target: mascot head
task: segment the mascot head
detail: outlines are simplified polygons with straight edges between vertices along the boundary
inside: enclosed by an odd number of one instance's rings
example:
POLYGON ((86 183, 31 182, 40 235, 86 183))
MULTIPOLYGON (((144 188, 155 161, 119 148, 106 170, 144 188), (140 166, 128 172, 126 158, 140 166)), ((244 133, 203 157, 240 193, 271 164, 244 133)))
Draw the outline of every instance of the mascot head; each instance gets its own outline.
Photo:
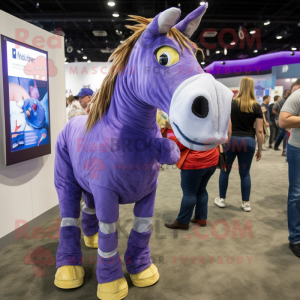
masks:
POLYGON ((192 12, 177 24, 181 13, 179 8, 170 8, 160 13, 153 19, 148 19, 136 16, 130 16, 132 20, 140 24, 126 27, 134 31, 133 35, 126 40, 121 46, 117 48, 110 58, 113 62, 111 70, 104 80, 101 88, 93 100, 95 104, 87 123, 88 131, 93 125, 108 109, 110 102, 107 91, 113 89, 115 84, 121 85, 123 92, 129 94, 139 102, 147 104, 153 107, 157 107, 169 114, 171 124, 176 136, 184 146, 194 150, 209 150, 226 141, 229 123, 233 93, 226 87, 216 80, 211 75, 204 72, 196 59, 197 46, 189 39, 198 27, 208 5, 204 4, 192 12))

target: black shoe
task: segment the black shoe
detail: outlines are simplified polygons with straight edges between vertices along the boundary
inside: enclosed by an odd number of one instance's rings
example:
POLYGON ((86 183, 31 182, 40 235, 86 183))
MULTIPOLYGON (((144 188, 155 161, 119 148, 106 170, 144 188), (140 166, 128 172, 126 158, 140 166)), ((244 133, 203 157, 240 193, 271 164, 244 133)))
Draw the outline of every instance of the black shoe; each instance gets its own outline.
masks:
POLYGON ((289 246, 291 250, 294 254, 295 256, 300 257, 300 243, 296 244, 289 243, 289 246))
POLYGON ((268 145, 270 146, 267 148, 272 149, 273 148, 272 145, 268 145))
POLYGON ((276 148, 273 149, 276 151, 278 151, 282 149, 276 148))

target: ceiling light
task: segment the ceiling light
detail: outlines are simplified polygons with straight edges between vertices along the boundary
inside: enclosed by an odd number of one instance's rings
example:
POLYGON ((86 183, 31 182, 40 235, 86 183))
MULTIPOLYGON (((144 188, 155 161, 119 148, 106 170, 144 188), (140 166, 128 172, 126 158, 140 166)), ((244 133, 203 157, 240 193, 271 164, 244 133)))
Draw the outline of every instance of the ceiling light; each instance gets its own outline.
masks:
POLYGON ((89 22, 91 22, 90 18, 88 21, 89 22))
POLYGON ((236 44, 233 40, 230 44, 231 45, 235 45, 236 44))
POLYGON ((286 82, 290 82, 290 79, 285 79, 286 82))
POLYGON ((125 42, 122 40, 119 42, 122 44, 125 42))
POLYGON ((227 55, 227 48, 224 48, 224 55, 227 55))
POLYGON ((87 63, 91 63, 90 59, 89 61, 88 59, 87 63))
POLYGON ((276 35, 276 39, 282 39, 282 36, 280 35, 276 35))
POLYGON ((81 50, 77 50, 78 53, 81 54, 82 54, 82 51, 81 50))
POLYGON ((202 1, 201 0, 200 5, 203 5, 207 2, 202 1))
POLYGON ((116 30, 116 34, 118 35, 122 35, 122 31, 116 30))
POLYGON ((182 6, 180 5, 182 4, 178 3, 178 7, 182 6))
POLYGON ((119 14, 116 12, 111 15, 114 17, 119 17, 119 14))
POLYGON ((221 52, 218 50, 214 53, 219 54, 221 52))
POLYGON ((251 31, 250 29, 250 34, 252 34, 256 33, 256 32, 253 28, 251 31))
POLYGON ((257 50, 252 51, 255 53, 256 53, 259 51, 257 50))
POLYGON ((297 78, 292 78, 291 81, 293 82, 297 81, 297 78))
POLYGON ((297 25, 300 27, 300 21, 297 25))
POLYGON ((270 21, 268 20, 264 22, 264 25, 269 25, 270 23, 270 21))
POLYGON ((103 53, 113 53, 115 49, 112 49, 108 48, 106 49, 101 49, 99 50, 103 53))
POLYGON ((291 50, 296 51, 298 49, 296 47, 292 47, 291 50))
POLYGON ((65 64, 68 64, 68 62, 65 62, 65 64))
POLYGON ((87 59, 87 56, 83 56, 83 59, 87 59))
POLYGON ((201 62, 201 65, 204 65, 205 63, 206 62, 201 62))
POLYGON ((206 30, 203 34, 204 37, 209 37, 207 38, 214 37, 219 33, 215 30, 206 30))
POLYGON ((70 53, 73 51, 73 47, 72 46, 68 46, 66 50, 69 54, 70 53))
POLYGON ((113 1, 109 1, 107 4, 110 6, 115 6, 115 2, 113 1))
POLYGON ((107 36, 107 32, 103 30, 96 30, 92 31, 95 37, 96 36, 104 36, 102 37, 107 36))

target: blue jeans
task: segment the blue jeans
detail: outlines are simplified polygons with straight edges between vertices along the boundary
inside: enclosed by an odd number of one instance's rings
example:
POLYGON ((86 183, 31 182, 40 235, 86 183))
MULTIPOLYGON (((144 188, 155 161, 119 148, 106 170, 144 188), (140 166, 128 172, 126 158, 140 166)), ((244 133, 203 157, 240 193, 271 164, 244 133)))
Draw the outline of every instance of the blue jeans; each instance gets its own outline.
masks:
POLYGON ((216 166, 210 168, 190 170, 181 170, 181 185, 183 193, 183 198, 182 198, 180 211, 177 219, 180 223, 189 224, 191 219, 194 208, 196 205, 195 212, 195 218, 201 220, 199 219, 207 220, 207 212, 208 194, 206 188, 208 182, 210 178, 214 173, 216 169, 216 166))
POLYGON ((287 133, 285 129, 280 127, 279 132, 274 145, 274 149, 277 149, 282 141, 283 139, 283 151, 286 151, 287 137, 287 133))
POLYGON ((288 223, 289 235, 290 233, 289 239, 290 243, 300 243, 300 148, 293 146, 289 144, 287 146, 287 158, 289 166, 289 184, 290 182, 289 188, 287 209, 288 217, 288 223))
POLYGON ((219 180, 219 184, 220 198, 226 198, 226 194, 228 186, 229 177, 232 167, 232 165, 236 157, 238 158, 238 166, 241 182, 242 201, 249 201, 250 197, 251 186, 250 169, 252 161, 255 151, 255 139, 251 137, 242 137, 232 136, 228 145, 224 148, 224 152, 227 158, 226 161, 226 171, 221 170, 219 180))

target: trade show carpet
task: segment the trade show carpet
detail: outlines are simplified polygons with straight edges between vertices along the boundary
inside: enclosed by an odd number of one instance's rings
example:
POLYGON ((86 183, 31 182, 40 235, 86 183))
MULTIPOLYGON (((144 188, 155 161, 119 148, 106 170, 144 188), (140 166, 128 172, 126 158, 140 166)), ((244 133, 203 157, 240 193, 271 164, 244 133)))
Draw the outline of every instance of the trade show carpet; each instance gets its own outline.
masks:
MULTIPOLYGON (((150 242, 152 258, 159 270, 160 278, 159 283, 147 288, 138 288, 132 285, 124 264, 123 269, 129 288, 128 300, 166 300, 200 300, 279 299, 300 299, 299 283, 300 259, 294 256, 288 246, 287 212, 288 166, 280 151, 269 150, 263 153, 263 161, 253 163, 251 172, 252 180, 251 205, 252 210, 249 214, 240 209, 241 201, 240 182, 236 161, 233 165, 226 202, 226 208, 221 209, 214 205, 214 199, 218 194, 218 186, 219 170, 214 174, 208 185, 209 200, 208 217, 210 224, 206 227, 191 226, 188 231, 171 230, 164 227, 164 223, 176 219, 179 210, 182 194, 180 186, 180 171, 171 166, 160 172, 153 225, 153 232, 150 242)), ((5 247, 0 253, 0 300, 12 299, 33 300, 49 299, 53 300, 96 299, 97 281, 95 272, 98 250, 86 248, 82 238, 83 263, 85 278, 83 286, 73 290, 61 290, 53 285, 56 270, 55 259, 58 243, 55 228, 61 222, 58 214, 39 225, 41 227, 29 232, 27 238, 22 237, 5 247), (44 247, 41 251, 35 250, 39 247, 44 247), (31 253, 36 251, 36 256, 31 253)), ((120 219, 118 224, 119 238, 119 252, 122 257, 126 249, 127 241, 133 222, 133 204, 120 207, 120 219)))

